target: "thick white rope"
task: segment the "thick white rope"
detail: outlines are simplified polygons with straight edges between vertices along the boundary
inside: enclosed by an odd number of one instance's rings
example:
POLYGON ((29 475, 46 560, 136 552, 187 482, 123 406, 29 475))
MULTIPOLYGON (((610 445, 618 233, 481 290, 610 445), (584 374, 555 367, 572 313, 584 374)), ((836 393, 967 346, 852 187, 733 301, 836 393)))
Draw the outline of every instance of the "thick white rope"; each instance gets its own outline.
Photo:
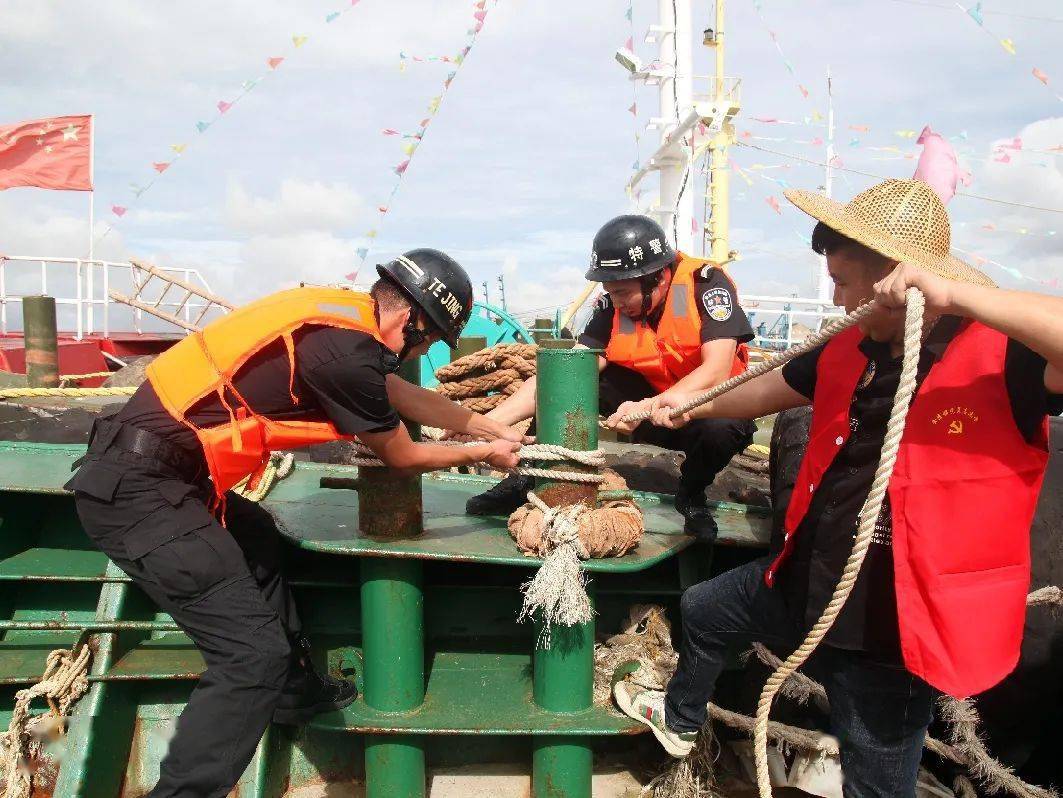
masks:
MULTIPOLYGON (((575 450, 554 444, 529 444, 521 447, 517 457, 522 461, 574 463, 599 469, 605 466, 604 452, 600 450, 588 451, 575 450)), ((511 473, 555 480, 596 484, 601 483, 604 478, 600 473, 565 471, 527 466, 517 466, 511 473)), ((385 463, 375 456, 370 448, 359 442, 354 443, 357 456, 348 460, 348 464, 363 467, 386 467, 385 463)), ((477 446, 482 442, 436 441, 433 445, 454 446, 477 446)))
POLYGON ((579 517, 591 508, 581 503, 551 508, 530 490, 527 499, 543 513, 542 530, 542 544, 548 551, 534 577, 523 584, 521 588, 524 598, 518 621, 534 618, 538 613, 542 625, 537 645, 548 650, 551 645, 551 630, 554 625, 569 627, 590 622, 593 617, 593 611, 586 589, 586 577, 581 566, 581 560, 588 559, 589 554, 579 537, 579 517))
MULTIPOLYGON (((811 333, 798 345, 791 349, 777 354, 753 366, 744 372, 691 399, 671 412, 669 417, 677 418, 688 411, 706 403, 735 388, 783 365, 797 357, 817 347, 835 335, 856 324, 873 310, 875 306, 872 301, 861 306, 844 317, 833 321, 821 330, 811 333)), ((622 420, 627 423, 649 419, 651 414, 648 410, 626 416, 622 420)))
POLYGON ((768 679, 758 702, 754 735, 758 791, 761 798, 772 798, 767 755, 767 733, 771 703, 776 693, 794 671, 802 665, 824 638, 841 611, 854 586, 872 538, 896 460, 911 399, 916 388, 917 370, 923 330, 924 296, 915 288, 909 288, 906 297, 904 348, 901 374, 886 432, 879 463, 869 494, 861 511, 853 548, 829 602, 804 641, 768 679))
POLYGON ((48 655, 43 675, 37 683, 16 693, 14 710, 7 731, 0 735, 0 760, 6 785, 3 798, 29 798, 33 791, 33 771, 29 766, 30 761, 40 754, 43 744, 53 735, 63 733, 70 706, 88 690, 87 672, 92 653, 88 645, 83 645, 76 650, 55 650, 48 655), (46 697, 51 711, 42 715, 30 716, 30 705, 37 697, 46 697))

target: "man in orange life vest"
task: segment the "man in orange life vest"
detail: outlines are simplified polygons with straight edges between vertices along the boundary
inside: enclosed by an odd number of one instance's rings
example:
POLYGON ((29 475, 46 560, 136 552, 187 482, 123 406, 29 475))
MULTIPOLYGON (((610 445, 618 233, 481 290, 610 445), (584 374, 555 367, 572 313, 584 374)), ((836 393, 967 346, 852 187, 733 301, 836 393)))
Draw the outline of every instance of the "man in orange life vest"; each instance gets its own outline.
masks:
MULTIPOLYGON (((674 252, 661 226, 645 216, 622 215, 606 223, 595 236, 587 279, 602 284, 606 292, 579 338, 579 345, 601 350, 599 392, 601 412, 608 416, 622 403, 637 399, 640 408, 659 396, 708 389, 745 370, 748 359, 746 342, 754 337, 730 277, 713 263, 674 252)), ((633 441, 685 452, 674 504, 685 517, 685 532, 711 542, 717 529, 706 502, 705 490, 733 457, 751 442, 755 427, 751 421, 713 418, 698 421, 679 431, 658 428, 647 422, 640 425, 614 424, 615 429, 633 433, 633 441)), ((532 480, 513 475, 466 504, 471 514, 509 514, 524 501, 532 480)), ((536 382, 532 379, 487 416, 511 425, 534 414, 536 382)))
POLYGON ((784 519, 767 559, 740 567, 687 590, 681 602, 684 637, 677 670, 664 697, 622 686, 614 692, 621 709, 648 725, 670 754, 684 756, 703 722, 729 642, 747 646, 750 639, 773 640, 785 656, 823 612, 850 553, 859 515, 875 474, 900 373, 906 288, 917 287, 925 297, 925 323, 915 391, 883 509, 854 588, 818 653, 830 704, 830 728, 840 741, 845 796, 912 796, 934 690, 962 698, 992 687, 1015 667, 1019 656, 1030 577, 1029 530, 1048 457, 1047 415, 1063 412, 1063 299, 996 288, 986 276, 950 255, 950 227, 944 205, 926 184, 913 180, 889 180, 865 191, 844 206, 812 192, 788 191, 787 198, 816 219, 812 248, 825 256, 835 287, 834 302, 849 312, 873 298, 879 309, 823 345, 672 422, 668 412, 689 397, 665 397, 654 411, 653 422, 671 428, 696 417, 764 415, 812 403, 811 436, 784 519))
POLYGON ((87 534, 196 643, 207 665, 177 725, 151 798, 221 798, 236 784, 269 722, 300 724, 317 713, 346 706, 358 695, 354 685, 315 671, 283 571, 281 542, 276 525, 264 509, 228 490, 264 464, 270 452, 356 436, 390 467, 415 473, 485 460, 500 469, 515 467, 520 435, 394 375, 401 359, 418 357, 439 338, 454 346, 474 303, 470 281, 462 267, 442 252, 418 248, 378 268, 380 278, 369 294, 339 289, 304 287, 273 294, 232 312, 178 343, 150 365, 147 381, 114 418, 96 423, 85 460, 67 487, 75 492, 77 510, 87 534), (431 423, 490 441, 465 448, 413 443, 398 414, 415 422, 431 423))

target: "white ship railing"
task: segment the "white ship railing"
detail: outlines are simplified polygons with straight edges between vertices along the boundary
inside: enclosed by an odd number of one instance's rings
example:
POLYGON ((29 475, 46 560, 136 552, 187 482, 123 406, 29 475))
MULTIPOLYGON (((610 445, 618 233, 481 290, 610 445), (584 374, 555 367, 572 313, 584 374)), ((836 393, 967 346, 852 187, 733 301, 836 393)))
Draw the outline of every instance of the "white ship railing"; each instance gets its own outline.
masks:
MULTIPOLYGON (((117 318, 130 319, 129 326, 120 328, 124 332, 130 327, 138 333, 143 332, 144 312, 110 298, 112 289, 136 294, 144 280, 143 274, 129 261, 118 262, 101 260, 0 255, 0 334, 7 335, 9 331, 9 305, 20 305, 24 296, 50 295, 55 297, 61 329, 73 331, 77 339, 98 332, 105 336, 109 335, 117 318), (72 327, 64 326, 70 313, 60 314, 62 308, 72 309, 74 317, 72 327), (113 316, 116 309, 121 311, 120 317, 113 316)), ((155 267, 158 271, 189 284, 201 286, 210 294, 210 285, 197 269, 180 267, 155 267)), ((172 301, 162 301, 158 307, 172 309, 189 323, 205 305, 202 301, 180 301, 176 298, 172 301)))
POLYGON ((825 320, 838 318, 844 315, 843 309, 817 299, 741 294, 740 303, 746 312, 755 333, 753 344, 770 349, 789 349, 803 340, 804 335, 794 329, 798 321, 812 331, 818 330, 825 320))

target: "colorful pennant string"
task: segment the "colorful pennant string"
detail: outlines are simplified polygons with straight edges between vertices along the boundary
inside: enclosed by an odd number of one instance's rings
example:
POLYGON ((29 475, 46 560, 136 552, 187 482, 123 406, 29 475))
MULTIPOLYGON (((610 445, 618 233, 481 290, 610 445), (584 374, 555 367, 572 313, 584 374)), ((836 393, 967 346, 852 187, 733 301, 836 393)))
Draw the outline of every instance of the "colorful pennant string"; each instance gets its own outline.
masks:
MULTIPOLYGON (((276 71, 285 60, 287 56, 273 56, 264 60, 266 72, 256 78, 245 80, 241 83, 241 91, 230 100, 218 100, 215 106, 217 112, 213 119, 196 121, 194 127, 198 134, 205 134, 215 122, 230 111, 269 74, 276 71)), ((168 162, 152 162, 151 166, 157 174, 143 185, 131 184, 131 189, 137 200, 154 185, 161 175, 165 172, 177 161, 184 157, 191 143, 184 143, 169 146, 176 156, 168 162)), ((111 207, 113 218, 100 238, 105 238, 115 227, 119 218, 125 215, 130 207, 114 203, 111 207), (115 209, 121 209, 120 213, 115 209)), ((325 24, 333 23, 341 16, 358 4, 359 0, 351 0, 350 4, 343 8, 330 13, 325 18, 325 24)), ((291 38, 293 49, 302 48, 310 39, 310 35, 293 35, 291 38)))
MULTIPOLYGON (((1010 56, 1017 58, 1018 54, 1016 45, 1013 39, 1009 37, 1003 37, 990 29, 986 26, 982 10, 982 3, 978 2, 965 9, 958 1, 955 6, 967 15, 984 33, 998 43, 1001 48, 1010 56)), ((1030 74, 1044 86, 1049 88, 1049 77, 1045 72, 1035 65, 1031 65, 1030 74)), ((1063 102, 1063 95, 1053 92, 1057 100, 1063 102)))
POLYGON ((786 56, 779 42, 777 34, 770 28, 762 13, 762 4, 761 0, 754 0, 753 5, 759 20, 761 24, 767 32, 782 62, 784 67, 793 79, 798 90, 804 99, 808 99, 809 95, 809 91, 798 79, 794 66, 786 56))
MULTIPOLYGON (((446 75, 441 92, 431 98, 427 106, 427 116, 422 119, 416 132, 403 134, 397 129, 389 127, 383 129, 382 134, 388 136, 400 136, 407 141, 401 148, 405 158, 391 169, 395 176, 392 187, 385 201, 377 206, 378 220, 374 227, 363 234, 370 243, 356 250, 360 265, 364 263, 372 248, 371 244, 377 237, 384 218, 394 208, 394 200, 432 120, 437 115, 445 97, 483 28, 488 12, 486 0, 482 0, 474 4, 473 18, 476 23, 466 31, 467 40, 460 52, 453 56, 439 57, 434 59, 441 61, 445 60, 454 65, 454 69, 446 75)), ((429 58, 408 56, 405 52, 400 52, 400 71, 404 71, 407 60, 420 61, 432 60, 429 58)))

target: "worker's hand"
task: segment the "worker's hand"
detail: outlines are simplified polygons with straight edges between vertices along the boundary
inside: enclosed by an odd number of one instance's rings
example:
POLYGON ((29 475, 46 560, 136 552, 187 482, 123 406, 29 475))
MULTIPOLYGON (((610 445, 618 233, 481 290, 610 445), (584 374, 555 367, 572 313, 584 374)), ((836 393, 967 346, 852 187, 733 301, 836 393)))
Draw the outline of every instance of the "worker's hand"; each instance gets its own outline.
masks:
POLYGON ((533 439, 528 436, 522 435, 519 431, 512 427, 489 418, 485 417, 487 427, 484 434, 488 440, 500 440, 509 441, 517 443, 530 443, 533 439))
POLYGON ((488 453, 482 460, 498 470, 509 470, 514 468, 519 464, 518 453, 521 443, 500 439, 492 441, 487 445, 489 448, 488 453))
POLYGON ((886 277, 874 285, 874 300, 892 314, 903 316, 906 300, 906 292, 909 287, 918 288, 924 295, 926 312, 936 315, 950 313, 953 305, 953 288, 955 283, 911 264, 901 262, 886 277))
POLYGON ((684 404, 691 398, 690 394, 666 392, 653 399, 651 420, 654 425, 671 429, 677 429, 686 425, 692 420, 691 410, 675 418, 671 418, 671 414, 675 408, 684 404))
POLYGON ((622 403, 619 407, 605 422, 606 427, 621 433, 630 434, 642 421, 625 421, 625 417, 650 410, 652 398, 639 401, 631 401, 622 403))

